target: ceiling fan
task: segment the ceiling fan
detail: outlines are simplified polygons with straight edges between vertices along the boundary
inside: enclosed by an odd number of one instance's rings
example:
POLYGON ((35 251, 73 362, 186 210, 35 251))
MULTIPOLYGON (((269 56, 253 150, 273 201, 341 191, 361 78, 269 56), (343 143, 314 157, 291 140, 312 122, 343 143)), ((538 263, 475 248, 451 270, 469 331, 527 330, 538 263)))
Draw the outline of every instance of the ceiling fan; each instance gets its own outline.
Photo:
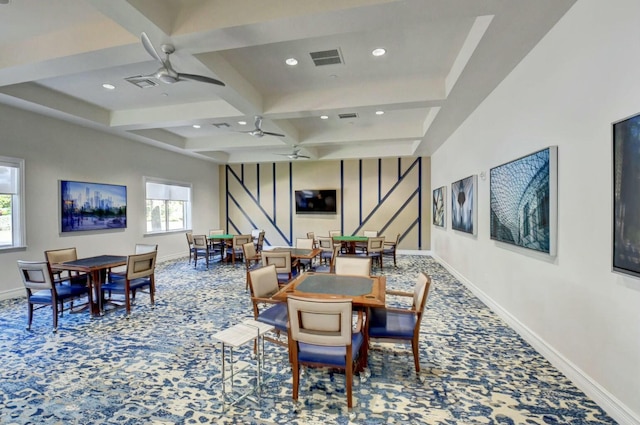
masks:
POLYGON ((252 136, 260 138, 266 135, 274 136, 279 137, 285 137, 285 135, 283 134, 266 131, 263 131, 261 127, 262 123, 262 117, 260 116, 255 116, 255 128, 254 130, 246 131, 242 131, 242 133, 246 133, 252 136))
POLYGON ((310 157, 308 156, 299 154, 299 153, 301 149, 294 145, 293 148, 293 152, 289 154, 277 154, 282 156, 286 156, 290 159, 294 160, 301 159, 310 159, 310 157))
POLYGON ((160 47, 166 58, 162 59, 158 52, 154 47, 146 33, 142 31, 141 38, 142 43, 148 54, 161 63, 162 65, 154 74, 143 76, 126 78, 130 81, 137 79, 143 80, 152 77, 168 84, 172 84, 181 81, 195 81, 225 86, 223 82, 210 77, 198 75, 182 73, 175 71, 170 62, 170 55, 175 52, 175 47, 171 44, 164 44, 160 47))

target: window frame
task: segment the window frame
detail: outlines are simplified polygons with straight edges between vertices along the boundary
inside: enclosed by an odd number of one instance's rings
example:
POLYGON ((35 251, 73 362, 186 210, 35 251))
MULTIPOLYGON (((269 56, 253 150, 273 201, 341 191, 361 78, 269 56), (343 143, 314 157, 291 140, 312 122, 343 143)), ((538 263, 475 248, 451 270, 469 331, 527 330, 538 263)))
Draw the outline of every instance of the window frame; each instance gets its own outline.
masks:
POLYGON ((191 229, 192 217, 192 210, 193 186, 191 183, 165 179, 150 177, 144 177, 143 181, 144 193, 144 207, 145 211, 144 218, 144 234, 148 235, 152 235, 172 233, 187 231, 191 229), (184 209, 184 219, 183 228, 177 229, 169 229, 169 217, 165 216, 165 230, 148 230, 147 206, 149 201, 165 201, 165 207, 168 202, 173 202, 170 200, 149 198, 147 194, 148 188, 148 183, 153 183, 168 186, 174 186, 187 188, 189 192, 189 200, 180 202, 185 202, 184 209))
POLYGON ((13 197, 12 202, 12 221, 11 225, 12 237, 12 244, 0 245, 0 252, 26 248, 26 215, 25 200, 26 196, 25 189, 25 160, 21 158, 8 157, 4 156, 0 156, 0 163, 4 166, 15 167, 18 171, 17 194, 9 194, 13 197))

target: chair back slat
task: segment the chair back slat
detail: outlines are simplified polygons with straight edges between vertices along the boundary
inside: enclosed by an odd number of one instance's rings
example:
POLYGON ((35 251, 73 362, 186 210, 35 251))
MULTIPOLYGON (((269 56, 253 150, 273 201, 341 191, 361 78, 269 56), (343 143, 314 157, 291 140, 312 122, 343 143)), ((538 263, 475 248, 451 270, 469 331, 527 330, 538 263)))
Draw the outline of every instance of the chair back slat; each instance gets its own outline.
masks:
POLYGON ((23 281, 25 288, 32 290, 53 290, 53 279, 47 262, 26 261, 18 260, 17 262, 21 277, 23 281))
POLYGON ((341 300, 311 299, 293 296, 287 298, 291 338, 295 341, 311 344, 327 346, 346 346, 351 344, 352 336, 352 305, 351 300, 341 300))
POLYGON ((371 266, 371 258, 348 256, 337 256, 334 261, 334 273, 341 275, 347 275, 370 276, 371 266))
POLYGON ((152 251, 152 252, 140 254, 136 254, 128 256, 127 265, 127 279, 130 280, 146 277, 153 275, 156 263, 157 251, 152 251))
POLYGON ((274 264, 249 271, 250 277, 250 284, 252 297, 265 298, 269 298, 279 290, 277 273, 274 264))

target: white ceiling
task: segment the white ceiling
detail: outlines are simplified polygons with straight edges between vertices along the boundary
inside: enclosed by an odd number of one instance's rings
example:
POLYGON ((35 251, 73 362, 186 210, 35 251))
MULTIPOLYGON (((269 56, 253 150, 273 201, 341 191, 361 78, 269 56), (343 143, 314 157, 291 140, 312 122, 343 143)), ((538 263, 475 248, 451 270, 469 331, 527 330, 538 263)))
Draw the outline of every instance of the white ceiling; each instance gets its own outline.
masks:
POLYGON ((102 130, 184 154, 224 163, 286 161, 295 144, 312 160, 431 155, 577 0, 173 0, 13 0, 0 7, 0 102, 102 130), (189 81, 166 84, 150 77, 159 85, 141 89, 123 79, 129 76, 154 74, 160 66, 144 49, 139 37, 145 31, 158 52, 166 42, 176 46, 170 61, 178 72, 202 75, 223 81, 225 86, 189 81), (315 67, 309 52, 339 49, 344 63, 315 67), (263 115, 263 130, 285 134, 284 138, 269 136, 259 138, 240 132, 253 130, 254 115, 263 115), (300 63, 293 68, 283 63, 287 57, 296 57, 300 63), (375 58, 370 52, 381 46, 388 54, 375 58), (356 113, 357 118, 340 119, 337 114, 356 113), (107 82, 117 87, 109 92, 101 86, 107 82), (229 124, 219 128, 212 124, 229 124))

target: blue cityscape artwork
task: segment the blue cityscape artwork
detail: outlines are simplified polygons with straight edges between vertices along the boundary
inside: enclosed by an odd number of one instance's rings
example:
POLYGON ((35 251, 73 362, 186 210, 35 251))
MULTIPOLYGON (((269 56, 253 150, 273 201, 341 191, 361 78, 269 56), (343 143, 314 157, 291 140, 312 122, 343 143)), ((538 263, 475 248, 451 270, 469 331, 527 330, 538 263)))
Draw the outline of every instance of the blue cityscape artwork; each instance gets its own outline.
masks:
POLYGON ((68 232, 126 228, 126 215, 127 193, 126 186, 72 181, 61 181, 61 232, 68 232))

